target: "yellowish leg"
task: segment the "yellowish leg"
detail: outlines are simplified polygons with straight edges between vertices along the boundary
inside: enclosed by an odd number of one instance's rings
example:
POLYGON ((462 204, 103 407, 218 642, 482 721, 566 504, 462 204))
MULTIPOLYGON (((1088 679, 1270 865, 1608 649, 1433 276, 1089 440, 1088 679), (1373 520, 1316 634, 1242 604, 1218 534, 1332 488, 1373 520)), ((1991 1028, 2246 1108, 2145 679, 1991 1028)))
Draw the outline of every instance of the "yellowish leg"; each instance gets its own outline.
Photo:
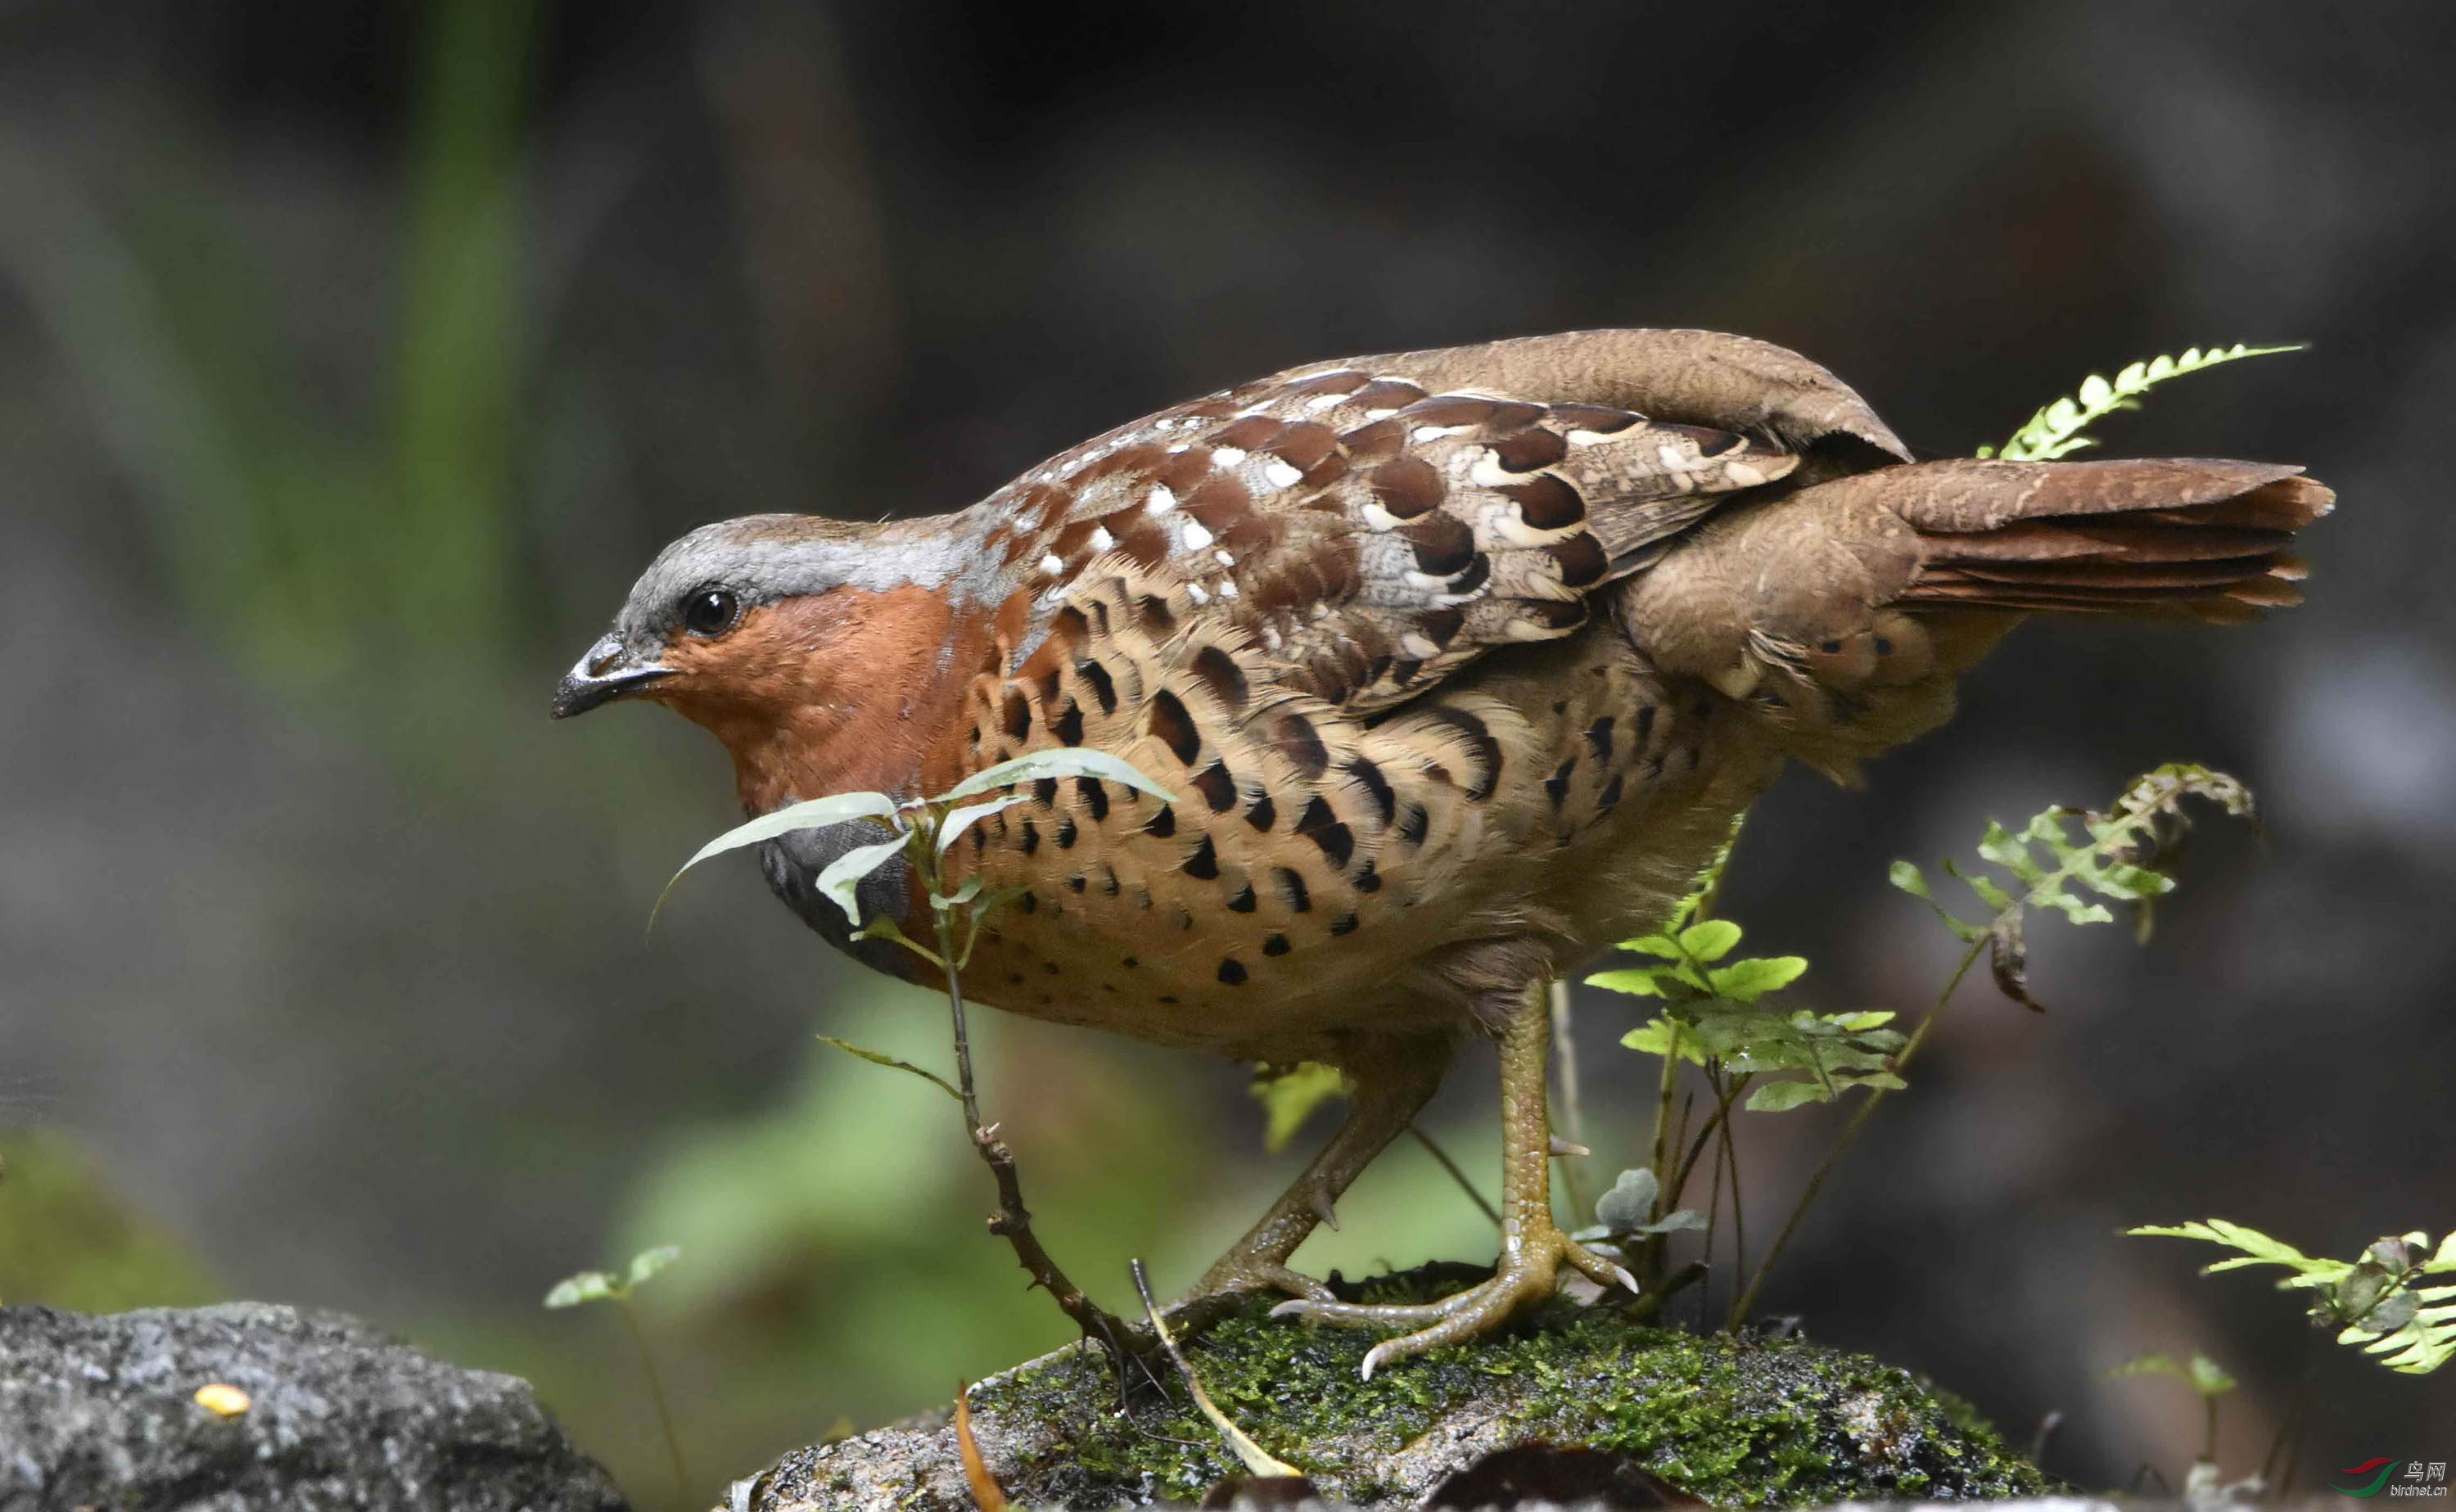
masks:
POLYGON ((1589 1253, 1557 1229, 1549 1203, 1550 1135, 1546 1098, 1549 1025, 1547 999, 1539 985, 1510 999, 1498 1028, 1502 1093, 1504 1173, 1502 1248, 1492 1279, 1430 1304, 1352 1304, 1309 1295, 1276 1307, 1273 1316, 1296 1316, 1329 1324, 1416 1330, 1377 1345, 1365 1358, 1361 1371, 1368 1379, 1380 1365, 1483 1334, 1552 1295, 1559 1267, 1565 1262, 1601 1284, 1639 1289, 1627 1271, 1589 1253))
POLYGON ((1436 1091, 1454 1052, 1447 1041, 1427 1039, 1382 1043, 1354 1058, 1350 1110, 1338 1132, 1261 1218, 1208 1270, 1187 1301, 1270 1289, 1328 1302, 1334 1296, 1322 1283, 1287 1268, 1287 1259, 1320 1223, 1331 1220, 1336 1201, 1377 1155, 1405 1129, 1436 1091))

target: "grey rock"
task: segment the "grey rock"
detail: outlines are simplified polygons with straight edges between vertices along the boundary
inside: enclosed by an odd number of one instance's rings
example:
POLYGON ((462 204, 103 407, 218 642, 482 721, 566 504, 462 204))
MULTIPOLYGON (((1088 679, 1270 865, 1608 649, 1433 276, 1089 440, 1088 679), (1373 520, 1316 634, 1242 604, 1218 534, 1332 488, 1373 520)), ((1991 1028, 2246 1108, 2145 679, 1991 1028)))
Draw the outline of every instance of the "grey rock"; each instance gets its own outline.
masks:
POLYGON ((572 1446, 519 1379, 454 1366, 428 1357, 349 1317, 254 1302, 192 1309, 149 1309, 100 1318, 27 1305, 0 1307, 0 1512, 94 1507, 128 1512, 429 1508, 463 1512, 620 1512, 628 1504, 604 1471, 572 1446), (250 1400, 246 1410, 225 1417, 197 1402, 197 1389, 216 1383, 239 1388, 250 1400))

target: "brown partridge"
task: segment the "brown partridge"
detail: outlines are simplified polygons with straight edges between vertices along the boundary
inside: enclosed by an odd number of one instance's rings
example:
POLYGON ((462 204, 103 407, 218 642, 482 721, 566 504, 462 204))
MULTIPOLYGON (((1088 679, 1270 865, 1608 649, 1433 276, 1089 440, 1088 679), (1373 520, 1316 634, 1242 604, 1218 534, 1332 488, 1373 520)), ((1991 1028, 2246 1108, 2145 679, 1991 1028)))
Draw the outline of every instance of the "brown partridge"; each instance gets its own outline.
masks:
MULTIPOLYGON (((1274 1064, 1330 1062, 1354 1081, 1349 1118, 1294 1185, 1206 1276, 1197 1295, 1278 1288, 1318 1319, 1403 1328, 1367 1365, 1474 1335, 1548 1293, 1564 1264, 1605 1282, 1624 1278, 1556 1228, 1549 1204, 1544 985, 1657 919, 1743 809, 1793 757, 1837 776, 1947 718, 1956 678, 2028 611, 2235 622, 2298 600, 2291 533, 2327 511, 2333 496, 2288 465, 2206 460, 1918 462, 1850 387, 1785 349, 1711 332, 1590 332, 1305 366, 1160 411, 1056 456, 964 512, 875 525, 771 514, 702 527, 666 547, 556 695, 558 716, 631 696, 669 705, 728 746, 748 813, 847 789, 930 794, 997 760, 1058 745, 1112 751, 1176 794, 1173 804, 1093 780, 1046 781, 957 846, 958 869, 1021 889, 965 972, 972 995, 1009 1011, 1274 1064), (1470 1033, 1498 1040, 1503 1076, 1504 1236, 1494 1278, 1429 1307, 1346 1306, 1286 1261, 1352 1180, 1409 1122, 1470 1033)), ((888 971, 920 970, 877 943, 849 944, 845 916, 812 886, 819 869, 870 832, 844 826, 768 843, 761 859, 773 889, 823 935, 888 971)), ((890 867, 862 886, 860 903, 921 933, 930 910, 908 872, 890 867)))

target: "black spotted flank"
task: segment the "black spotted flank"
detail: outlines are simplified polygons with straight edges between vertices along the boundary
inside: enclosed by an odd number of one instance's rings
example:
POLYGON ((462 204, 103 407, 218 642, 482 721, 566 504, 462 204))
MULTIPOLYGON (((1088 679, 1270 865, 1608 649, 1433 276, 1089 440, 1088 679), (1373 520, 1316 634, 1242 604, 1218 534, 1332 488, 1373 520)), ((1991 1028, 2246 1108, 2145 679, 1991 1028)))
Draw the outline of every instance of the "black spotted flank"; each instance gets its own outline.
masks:
POLYGON ((1162 804, 1144 827, 1144 833, 1156 838, 1170 838, 1176 833, 1176 820, 1172 807, 1162 804))
POLYGON ((1380 891, 1383 884, 1374 861, 1368 860, 1354 878, 1354 885, 1358 892, 1369 894, 1380 891))
POLYGON ((1341 936, 1354 932, 1359 927, 1359 918, 1354 912, 1342 915, 1329 926, 1328 932, 1335 936, 1341 936))
POLYGON ((1001 727, 1010 738, 1019 742, 1028 738, 1031 723, 1029 703, 1021 689, 1011 686, 1005 690, 1002 701, 1002 715, 1001 727))
POLYGON ((1638 745, 1642 747, 1648 742, 1656 720, 1657 710, 1655 705, 1648 704, 1641 706, 1636 721, 1636 733, 1638 745))
POLYGON ((1080 873, 1068 878, 1068 886, 1070 889, 1079 894, 1085 892, 1088 885, 1088 879, 1080 873))
POLYGON ((1201 741, 1198 730, 1181 701, 1172 692, 1162 688, 1155 694, 1150 706, 1148 725, 1151 733, 1161 740, 1183 765, 1191 766, 1199 754, 1201 741))
POLYGON ((1280 868, 1275 869, 1274 878, 1280 898, 1290 911, 1301 913, 1309 910, 1311 907, 1309 891, 1301 874, 1290 868, 1280 868))
POLYGON ((1572 757, 1564 761, 1552 775, 1546 779, 1544 784, 1552 807, 1556 810, 1560 809, 1565 802, 1570 779, 1576 765, 1576 758, 1572 757))
POLYGON ((1206 834, 1200 840, 1199 844, 1182 864, 1183 873, 1200 880, 1215 880, 1219 873, 1216 849, 1210 837, 1206 834))
POLYGON ((1314 725, 1301 715, 1291 714, 1283 717, 1277 723, 1274 744, 1307 781, 1319 779, 1328 767, 1328 751, 1314 725))
POLYGON ((1241 986, 1248 978, 1248 973, 1244 966, 1233 958, 1222 959, 1217 977, 1221 983, 1231 986, 1241 986))
POLYGON ((1064 712, 1052 722, 1051 728, 1064 746, 1076 746, 1082 743, 1084 731, 1084 715, 1079 705, 1070 701, 1064 712))
POLYGON ((1307 804, 1296 826, 1296 831, 1316 842, 1335 868, 1343 869, 1352 855, 1354 848, 1353 834, 1348 826, 1339 821, 1324 800, 1318 795, 1307 804))
POLYGON ((1623 780, 1620 774, 1615 773, 1598 796, 1596 813, 1599 818, 1611 812, 1623 797, 1623 780))
POLYGON ((1091 687, 1104 714, 1114 714, 1117 705, 1117 697, 1113 677, 1102 664, 1095 660, 1087 659, 1077 664, 1077 673, 1091 687))
POLYGON ((1246 816, 1248 823, 1258 831, 1269 831, 1276 821, 1276 807, 1271 795, 1266 792, 1261 794, 1249 806, 1246 816))
POLYGON ((1034 800, 1043 807, 1054 807, 1058 790, 1058 780, 1053 777, 1036 780, 1033 786, 1032 793, 1034 800))
POLYGON ((1392 822, 1396 812, 1395 791, 1376 763, 1360 755, 1344 764, 1342 769, 1371 795, 1379 811, 1382 823, 1386 826, 1392 822))
POLYGON ((1249 882, 1240 888, 1227 902, 1226 906, 1230 910, 1244 913, 1254 912, 1257 908, 1257 896, 1249 882))
POLYGON ((1290 951, 1290 943, 1284 934, 1275 933, 1266 937, 1262 944, 1261 950, 1264 955, 1274 957, 1283 955, 1290 951))
MULTIPOLYGON (((1607 763, 1612 758, 1614 717, 1607 715, 1594 722, 1585 732, 1585 737, 1597 761, 1607 763)), ((1647 721, 1645 716, 1652 714, 1649 707, 1641 718, 1641 732, 1647 721)))
POLYGON ((1054 832, 1057 845, 1061 848, 1071 848, 1075 843, 1078 836, 1077 827, 1072 817, 1060 817, 1054 832))
POLYGON ((1213 812, 1223 813, 1237 806, 1238 792, 1235 781, 1222 763, 1215 762, 1193 779, 1192 785, 1203 797, 1213 812))
POLYGON ((1104 785, 1096 778, 1083 777, 1076 780, 1077 796, 1086 807, 1094 823, 1105 821, 1111 805, 1104 785))
POLYGON ((1195 676, 1204 683, 1227 711, 1233 714, 1243 710, 1248 694, 1246 678, 1228 652, 1216 644, 1203 647, 1193 659, 1191 668, 1195 676))
POLYGON ((1477 779, 1467 789, 1467 797, 1479 802, 1488 799, 1496 789, 1502 772, 1503 753, 1501 746, 1482 719, 1465 710, 1449 707, 1435 707, 1429 711, 1430 718, 1455 728, 1476 751, 1482 770, 1477 779))
POLYGON ((1410 803, 1405 805, 1398 826, 1400 835, 1410 847, 1421 847, 1428 835, 1429 826, 1429 812, 1422 804, 1410 803))
POLYGON ((1020 848, 1023 853, 1028 856, 1035 852, 1041 838, 1033 820, 1025 819, 1021 825, 1021 837, 1020 848))

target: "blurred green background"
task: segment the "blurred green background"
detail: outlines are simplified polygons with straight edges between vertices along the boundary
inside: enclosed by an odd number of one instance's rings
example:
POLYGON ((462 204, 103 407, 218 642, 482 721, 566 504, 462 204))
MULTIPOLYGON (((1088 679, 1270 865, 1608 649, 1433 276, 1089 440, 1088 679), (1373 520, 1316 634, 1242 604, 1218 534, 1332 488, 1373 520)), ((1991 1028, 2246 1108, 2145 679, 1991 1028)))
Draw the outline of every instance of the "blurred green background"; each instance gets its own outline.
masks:
MULTIPOLYGON (((918 1409, 1069 1332, 980 1226, 992 1195, 939 1093, 817 1046, 820 1032, 936 1065, 942 1010, 833 960, 738 866, 689 883, 645 940, 646 909, 675 863, 734 817, 724 757, 691 728, 642 709, 552 727, 543 700, 658 544, 700 520, 776 508, 864 517, 954 508, 1079 437, 1190 394, 1307 358, 1595 324, 1708 324, 1794 344, 1853 380, 1916 446, 1964 454, 2095 368, 2210 340, 2308 340, 2315 350, 2194 379, 2107 432, 2118 448, 2308 460, 2348 506, 2314 538, 2313 604, 2249 633, 2033 628, 1975 680, 1956 725, 1878 768, 1862 795, 1787 779, 1753 826, 1730 895, 1763 947, 1810 954, 1827 1006, 1919 1001, 1950 943, 1880 882, 1888 858, 1960 849, 1987 815, 2102 798, 2142 766, 2184 756, 2238 769, 2271 800, 2266 849, 2213 833, 2155 946, 2050 934, 2037 944, 2043 1022, 1976 998, 1853 1158, 1768 1299, 1819 1335, 1938 1374, 2016 1433, 2063 1411, 2050 1468, 2098 1484, 2187 1457, 2198 1411, 2180 1393, 2097 1373, 2139 1350, 2206 1348, 2244 1377, 2228 1444, 2262 1443, 2302 1364, 2300 1325, 2259 1285, 2196 1282, 2187 1254, 2111 1236, 2120 1224, 2224 1213, 2318 1251, 2456 1220, 2448 889, 2456 883, 2456 542, 2443 457, 2456 397, 2455 190, 2445 7, 1781 5, 1161 7, 203 0, 0 0, 0 625, 13 689, 0 717, 0 1298, 99 1309, 243 1295, 353 1309, 463 1361, 521 1372, 648 1507, 669 1496, 648 1407, 613 1318, 537 1308, 556 1277, 670 1241, 686 1255, 642 1299, 705 1495, 798 1441, 918 1409)), ((989 1015, 983 1071, 1051 1247, 1114 1308, 1132 1255, 1182 1286, 1295 1170, 1306 1144, 1269 1158, 1238 1069, 989 1015)), ((1299 1258, 1318 1271, 1488 1254, 1480 1219, 1420 1150, 1401 1145, 1299 1258)), ((2403 1452, 2456 1420, 2450 1391, 2330 1359, 2311 1461, 2403 1452)), ((1627 1153, 1646 1071, 1613 1045, 1627 1009, 1597 998, 1580 1011, 1598 1147, 1627 1153)), ((1831 1127, 1813 1114, 1749 1122, 1752 1226, 1772 1223, 1831 1127)), ((1482 1181, 1495 1138, 1488 1059, 1467 1061, 1428 1119, 1482 1181)))

